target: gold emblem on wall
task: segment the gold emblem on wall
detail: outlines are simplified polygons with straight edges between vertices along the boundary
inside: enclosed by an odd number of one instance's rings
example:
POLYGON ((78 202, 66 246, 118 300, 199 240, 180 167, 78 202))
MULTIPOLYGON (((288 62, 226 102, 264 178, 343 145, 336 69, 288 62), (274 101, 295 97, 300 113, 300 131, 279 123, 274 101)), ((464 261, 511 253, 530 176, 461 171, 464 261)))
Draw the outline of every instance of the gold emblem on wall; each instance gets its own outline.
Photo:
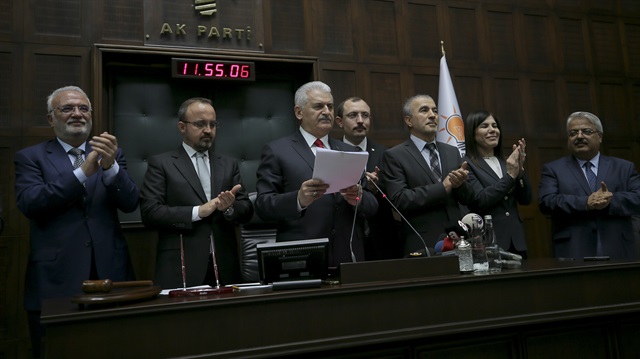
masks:
POLYGON ((194 0, 195 10, 199 12, 201 16, 202 15, 206 16, 210 16, 217 12, 217 7, 216 0, 194 0))

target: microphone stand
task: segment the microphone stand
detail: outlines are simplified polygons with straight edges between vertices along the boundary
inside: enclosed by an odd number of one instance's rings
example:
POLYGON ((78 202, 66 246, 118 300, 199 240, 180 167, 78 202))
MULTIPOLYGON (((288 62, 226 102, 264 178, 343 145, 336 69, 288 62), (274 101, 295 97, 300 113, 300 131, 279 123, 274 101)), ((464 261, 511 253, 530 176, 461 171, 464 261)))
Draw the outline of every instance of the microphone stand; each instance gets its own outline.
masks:
POLYGON ((169 297, 191 297, 202 296, 212 294, 228 293, 233 292, 233 287, 220 287, 218 270, 213 239, 213 235, 211 233, 209 237, 210 239, 211 251, 213 262, 213 266, 216 283, 216 288, 195 288, 187 289, 186 284, 186 269, 184 255, 184 250, 182 234, 180 234, 180 246, 181 264, 183 284, 183 288, 169 291, 169 297))
POLYGON ((371 182, 382 195, 382 197, 386 199, 386 200, 392 207, 400 216, 413 231, 418 237, 421 241, 424 247, 425 252, 427 257, 431 257, 431 255, 426 243, 422 237, 419 233, 412 225, 389 199, 384 191, 379 187, 375 181, 368 181, 371 182))

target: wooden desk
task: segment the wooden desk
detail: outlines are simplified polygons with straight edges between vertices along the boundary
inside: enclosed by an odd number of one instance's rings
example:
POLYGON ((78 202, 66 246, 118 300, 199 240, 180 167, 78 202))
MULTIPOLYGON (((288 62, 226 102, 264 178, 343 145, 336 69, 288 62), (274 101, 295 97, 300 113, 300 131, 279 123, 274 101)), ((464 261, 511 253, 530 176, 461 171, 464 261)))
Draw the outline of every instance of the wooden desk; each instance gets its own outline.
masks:
POLYGON ((526 262, 521 269, 486 276, 456 275, 424 279, 362 284, 329 286, 318 289, 271 292, 244 292, 201 298, 178 299, 162 297, 149 301, 106 308, 81 310, 68 299, 46 300, 43 305, 42 320, 47 328, 47 358, 89 357, 94 358, 159 358, 190 356, 223 358, 291 356, 296 357, 352 357, 357 354, 399 358, 426 355, 462 358, 518 358, 522 357, 631 358, 640 352, 640 263, 558 261, 549 259, 526 262))

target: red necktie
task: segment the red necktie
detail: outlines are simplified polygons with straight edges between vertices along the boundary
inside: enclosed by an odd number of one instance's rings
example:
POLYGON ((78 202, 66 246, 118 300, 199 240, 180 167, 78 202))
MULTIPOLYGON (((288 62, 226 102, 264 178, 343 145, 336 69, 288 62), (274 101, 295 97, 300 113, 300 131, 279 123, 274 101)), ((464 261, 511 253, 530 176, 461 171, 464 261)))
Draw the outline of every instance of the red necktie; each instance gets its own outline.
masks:
POLYGON ((324 144, 323 143, 320 139, 316 139, 313 144, 317 147, 321 148, 325 148, 324 144))

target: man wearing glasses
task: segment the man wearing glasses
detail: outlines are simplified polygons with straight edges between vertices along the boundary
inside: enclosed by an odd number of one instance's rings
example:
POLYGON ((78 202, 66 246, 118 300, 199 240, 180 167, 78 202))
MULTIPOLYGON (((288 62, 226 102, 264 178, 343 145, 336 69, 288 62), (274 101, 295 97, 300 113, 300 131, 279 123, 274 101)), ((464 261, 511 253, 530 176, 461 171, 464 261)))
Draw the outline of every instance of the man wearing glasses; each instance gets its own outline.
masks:
POLYGON ((210 100, 205 98, 190 98, 183 103, 178 112, 178 128, 182 135, 183 143, 176 150, 150 157, 141 192, 141 214, 144 225, 159 230, 154 283, 166 289, 207 284, 212 285, 237 283, 241 281, 241 276, 235 228, 234 223, 242 223, 251 219, 253 209, 246 190, 241 187, 242 182, 237 161, 213 151, 212 146, 215 139, 218 125, 215 111, 210 100), (217 277, 213 264, 217 265, 217 277))
POLYGON ((359 151, 365 151, 369 153, 366 169, 369 190, 375 195, 378 202, 378 210, 373 218, 366 222, 365 235, 365 259, 370 260, 395 259, 403 257, 403 246, 399 236, 399 227, 400 223, 394 220, 391 207, 378 188, 380 186, 379 173, 383 154, 387 147, 374 142, 368 137, 371 127, 372 117, 370 107, 364 100, 358 97, 349 97, 336 107, 335 116, 335 123, 344 131, 343 142, 353 146, 359 151))
POLYGON ((41 300, 45 298, 66 297, 78 294, 84 280, 93 279, 110 279, 114 281, 123 281, 133 279, 133 273, 125 240, 120 228, 117 211, 132 212, 138 207, 139 190, 127 172, 125 159, 115 136, 105 132, 91 137, 92 121, 91 103, 83 90, 72 85, 55 90, 48 98, 47 118, 57 138, 20 150, 15 156, 17 206, 30 221, 30 252, 26 274, 25 289, 25 307, 27 311, 32 341, 32 355, 38 358, 43 331, 40 321, 41 300))
POLYGON ((551 216, 555 257, 562 258, 607 257, 614 259, 629 259, 633 261, 636 257, 635 240, 631 216, 640 214, 640 179, 633 163, 622 159, 603 155, 599 151, 603 136, 603 128, 599 118, 588 112, 575 112, 569 116, 566 126, 568 135, 567 146, 572 155, 544 164, 539 187, 539 207, 543 213, 551 216))

